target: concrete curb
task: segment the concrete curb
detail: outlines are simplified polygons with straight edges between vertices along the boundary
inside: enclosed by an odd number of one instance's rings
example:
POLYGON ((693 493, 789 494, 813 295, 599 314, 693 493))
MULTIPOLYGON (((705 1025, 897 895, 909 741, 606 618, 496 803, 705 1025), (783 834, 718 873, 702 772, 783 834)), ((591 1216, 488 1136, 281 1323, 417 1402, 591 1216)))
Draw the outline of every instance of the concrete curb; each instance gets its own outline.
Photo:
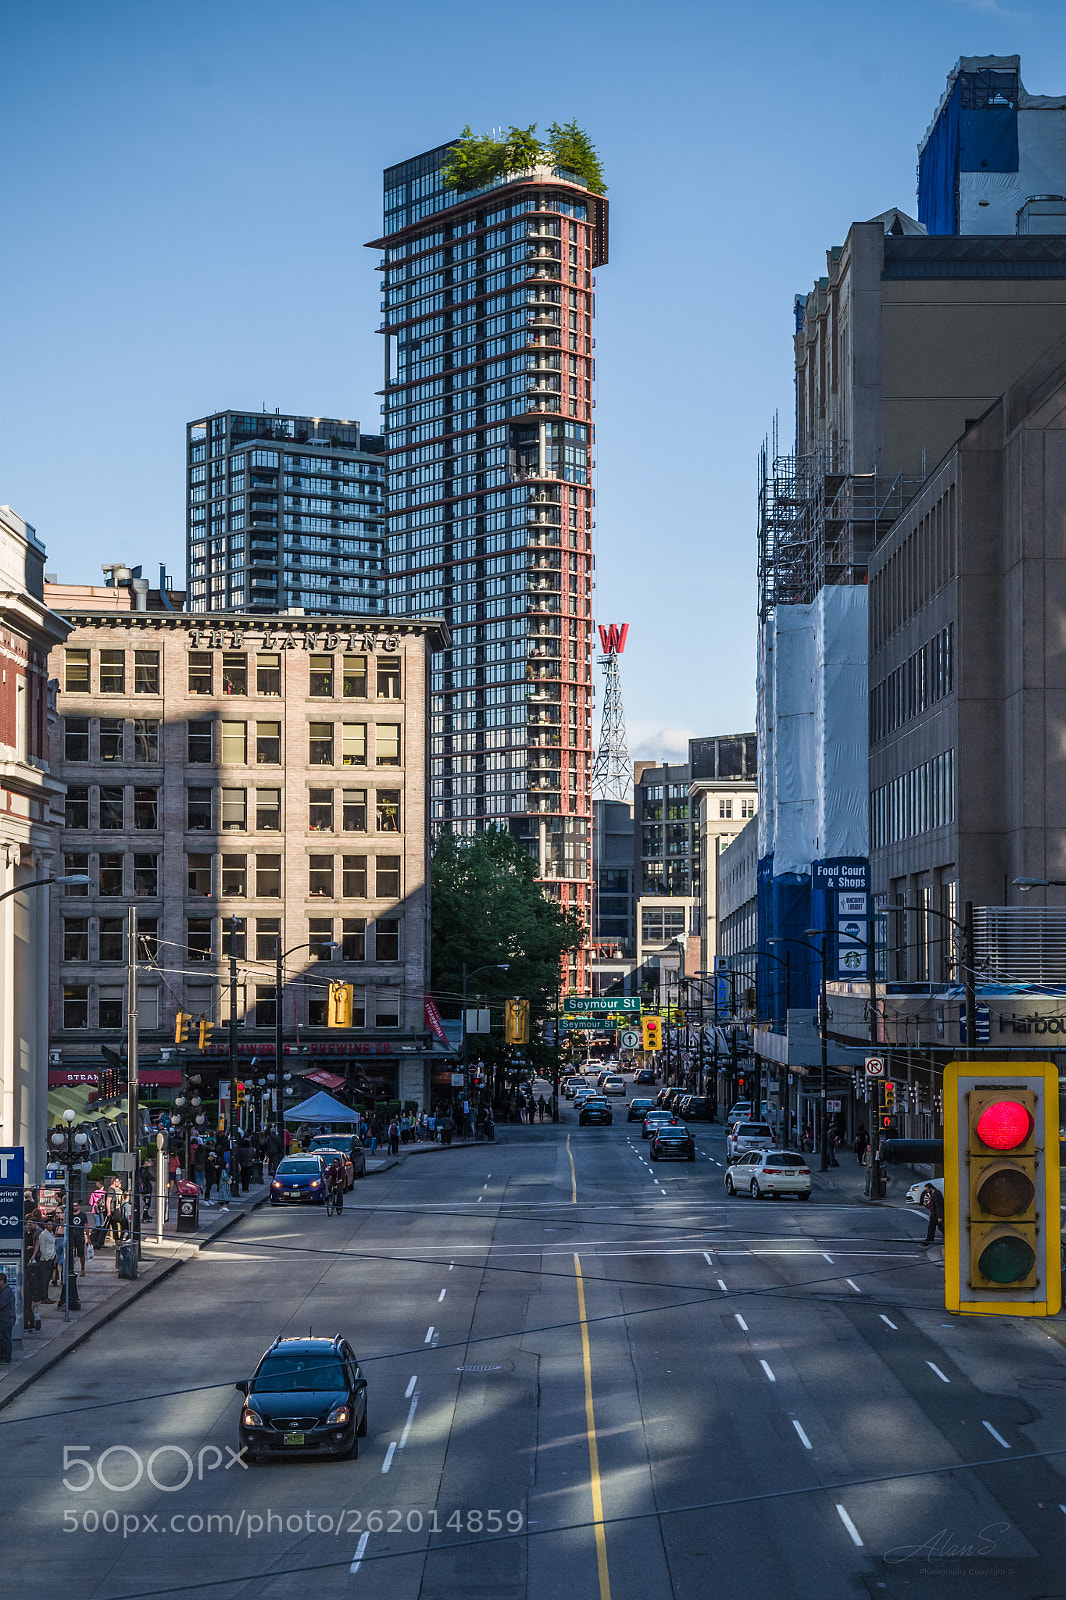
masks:
MULTIPOLYGON (((18 1371, 0 1385, 0 1410, 4 1409, 36 1381, 134 1302, 173 1275, 191 1256, 182 1255, 165 1262, 154 1260, 140 1264, 138 1279, 109 1297, 99 1308, 77 1323, 68 1325, 38 1355, 18 1364, 18 1371)), ((184 1241, 198 1253, 268 1200, 268 1193, 264 1195, 226 1219, 219 1219, 221 1225, 202 1237, 194 1236, 184 1241)))

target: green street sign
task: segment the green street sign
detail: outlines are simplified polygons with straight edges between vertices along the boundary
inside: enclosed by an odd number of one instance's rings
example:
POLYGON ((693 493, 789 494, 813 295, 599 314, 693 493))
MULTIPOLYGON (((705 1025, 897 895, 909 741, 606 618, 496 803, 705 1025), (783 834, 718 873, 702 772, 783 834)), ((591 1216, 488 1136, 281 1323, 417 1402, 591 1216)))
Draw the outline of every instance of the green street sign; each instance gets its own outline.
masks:
POLYGON ((576 1015, 622 1014, 627 1018, 641 1014, 642 1004, 640 997, 588 997, 571 995, 564 1000, 564 1010, 567 1014, 576 1015))
POLYGON ((619 1028, 628 1026, 632 1020, 630 1015, 622 1013, 615 1014, 598 1014, 594 1016, 574 1016, 564 1015, 559 1018, 559 1027, 561 1032, 609 1032, 619 1028))

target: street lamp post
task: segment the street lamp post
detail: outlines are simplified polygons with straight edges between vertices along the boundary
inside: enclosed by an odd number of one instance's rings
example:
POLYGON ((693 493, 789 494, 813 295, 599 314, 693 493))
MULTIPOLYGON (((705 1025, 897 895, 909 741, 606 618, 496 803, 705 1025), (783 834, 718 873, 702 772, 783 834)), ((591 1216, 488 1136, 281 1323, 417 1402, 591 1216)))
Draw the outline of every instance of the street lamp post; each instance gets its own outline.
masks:
MULTIPOLYGON (((309 941, 282 952, 280 934, 275 946, 276 977, 275 986, 276 1013, 275 1018, 275 1048, 272 1086, 270 1090, 271 1103, 275 1109, 279 1131, 282 1127, 284 1115, 283 1038, 284 1027, 283 1008, 284 960, 290 955, 312 947, 309 941)), ((335 952, 343 948, 331 939, 319 947, 335 952)), ((261 1093, 259 1100, 259 1117, 262 1131, 263 1114, 261 1093)), ((281 1146, 284 1152, 284 1140, 281 1146)))
POLYGON ((64 1126, 55 1129, 49 1137, 52 1159, 66 1167, 64 1273, 64 1321, 69 1322, 71 1309, 81 1309, 76 1285, 72 1295, 73 1257, 71 1238, 73 1194, 73 1176, 75 1169, 82 1171, 91 1170, 91 1163, 84 1160, 89 1143, 88 1135, 73 1127, 76 1115, 72 1108, 63 1112, 64 1126))

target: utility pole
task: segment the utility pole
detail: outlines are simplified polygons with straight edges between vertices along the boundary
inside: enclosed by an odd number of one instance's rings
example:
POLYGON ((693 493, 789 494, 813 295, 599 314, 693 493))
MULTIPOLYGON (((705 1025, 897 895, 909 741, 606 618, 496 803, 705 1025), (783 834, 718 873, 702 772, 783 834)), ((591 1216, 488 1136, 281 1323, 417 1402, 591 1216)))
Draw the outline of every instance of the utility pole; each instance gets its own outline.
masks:
MULTIPOLYGON (((137 957, 138 923, 136 906, 129 906, 127 940, 128 946, 127 1060, 128 1066, 128 1110, 127 1149, 131 1159, 129 1176, 131 1213, 131 1235, 136 1262, 141 1259, 141 1210, 139 1190, 139 1084, 137 990, 137 957)), ((73 1264, 68 1245, 68 1273, 73 1264)))
POLYGON ((973 901, 966 901, 964 912, 963 954, 964 966, 965 1002, 967 1026, 967 1057, 972 1058, 977 1039, 975 960, 973 909, 973 901))
POLYGON ((230 1104, 232 1108, 234 1101, 237 1066, 237 998, 238 978, 237 955, 237 917, 233 915, 230 924, 230 974, 229 1055, 230 1104))
POLYGON ((827 1113, 828 1070, 827 946, 827 939, 824 931, 821 936, 820 1012, 821 1066, 820 1099, 820 1169, 823 1173, 828 1170, 827 1113))

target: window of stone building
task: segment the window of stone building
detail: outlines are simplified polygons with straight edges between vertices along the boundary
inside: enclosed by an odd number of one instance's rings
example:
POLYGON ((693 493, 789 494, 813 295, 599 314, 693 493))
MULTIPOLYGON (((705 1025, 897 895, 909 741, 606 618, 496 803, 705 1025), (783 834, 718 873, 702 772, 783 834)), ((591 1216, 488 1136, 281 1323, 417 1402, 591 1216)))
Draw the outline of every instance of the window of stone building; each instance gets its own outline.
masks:
POLYGON ((135 650, 134 655, 134 692, 158 695, 160 691, 160 659, 158 650, 135 650))
POLYGON ((211 855, 198 853, 187 855, 187 892, 190 897, 210 897, 212 891, 211 880, 211 855))
POLYGON ((67 648, 65 652, 64 667, 64 690, 69 693, 90 693, 90 651, 86 648, 67 648))
POLYGON ((255 859, 256 863, 256 879, 255 892, 257 897, 266 898, 280 898, 282 893, 281 882, 281 855, 257 855, 255 859))
POLYGON ((101 649, 99 655, 99 693, 104 694, 125 694, 125 651, 121 649, 101 649))

